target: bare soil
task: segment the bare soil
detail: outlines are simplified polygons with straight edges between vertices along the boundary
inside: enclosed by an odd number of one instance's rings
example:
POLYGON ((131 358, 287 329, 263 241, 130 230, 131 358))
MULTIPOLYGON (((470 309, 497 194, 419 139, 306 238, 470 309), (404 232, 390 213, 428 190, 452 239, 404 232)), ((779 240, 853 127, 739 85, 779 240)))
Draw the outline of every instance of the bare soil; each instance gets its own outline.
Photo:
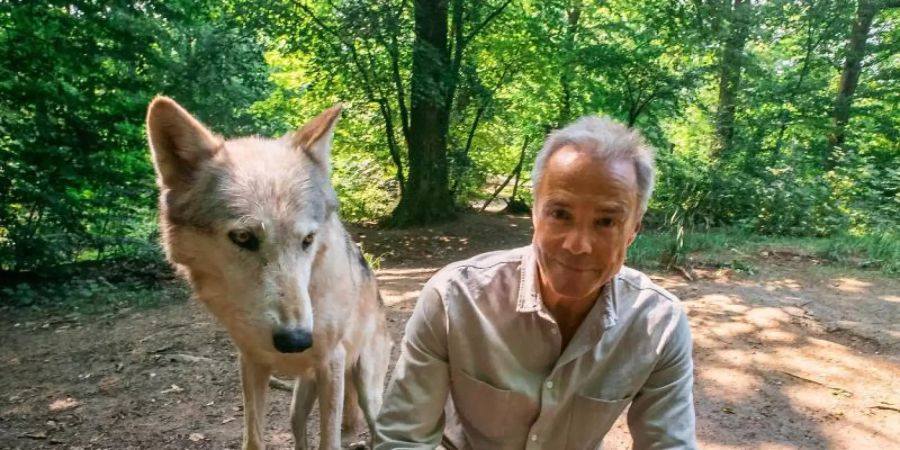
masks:
MULTIPOLYGON (((689 278, 680 273, 649 273, 658 282, 680 297, 688 309, 694 334, 698 436, 703 449, 813 449, 900 448, 900 282, 880 274, 835 267, 781 250, 752 255, 753 274, 695 269, 689 278)), ((179 296, 155 309, 126 309, 91 315, 66 314, 50 316, 9 309, 0 311, 0 449, 239 449, 243 414, 235 351, 224 331, 195 301, 179 296)), ((530 241, 531 228, 529 219, 490 215, 470 215, 443 226, 400 231, 358 227, 351 229, 367 252, 380 258, 379 278, 394 336, 398 342, 421 285, 442 265, 485 251, 523 245, 530 241)), ((293 449, 288 420, 290 393, 276 389, 271 392, 267 437, 271 449, 293 449)), ((621 418, 605 442, 605 449, 630 449, 630 437, 621 418)))

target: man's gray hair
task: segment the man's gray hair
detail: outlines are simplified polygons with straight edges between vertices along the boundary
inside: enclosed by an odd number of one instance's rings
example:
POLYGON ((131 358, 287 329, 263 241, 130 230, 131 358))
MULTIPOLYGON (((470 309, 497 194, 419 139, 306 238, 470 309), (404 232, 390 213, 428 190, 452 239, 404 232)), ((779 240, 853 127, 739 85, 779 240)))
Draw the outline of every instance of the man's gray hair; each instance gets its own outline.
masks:
POLYGON ((607 117, 586 116, 567 126, 550 134, 536 158, 532 173, 533 192, 536 199, 543 171, 550 156, 558 149, 570 145, 581 151, 590 152, 604 160, 628 160, 633 161, 635 169, 639 194, 641 216, 645 213, 654 188, 655 169, 653 149, 647 145, 643 137, 635 130, 629 129, 607 117))

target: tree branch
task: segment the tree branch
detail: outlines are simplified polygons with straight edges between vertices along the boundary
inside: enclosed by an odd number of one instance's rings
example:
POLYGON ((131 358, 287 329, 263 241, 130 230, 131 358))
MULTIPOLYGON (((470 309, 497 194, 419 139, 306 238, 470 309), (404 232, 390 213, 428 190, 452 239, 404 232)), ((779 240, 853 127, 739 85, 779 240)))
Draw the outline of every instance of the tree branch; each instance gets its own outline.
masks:
POLYGON ((483 30, 489 25, 489 23, 502 13, 505 8, 510 4, 512 0, 506 0, 505 2, 490 14, 489 14, 487 18, 479 24, 465 37, 463 41, 463 45, 465 45, 473 39, 483 30))
POLYGON ((325 23, 307 6, 302 3, 296 5, 322 29, 333 36, 344 46, 350 50, 351 59, 363 81, 363 91, 370 102, 378 104, 380 111, 385 122, 385 131, 391 158, 397 169, 396 176, 400 186, 401 196, 405 189, 405 178, 403 174, 403 165, 399 148, 396 141, 392 113, 389 104, 383 95, 376 97, 368 71, 361 62, 357 49, 353 42, 345 40, 343 36, 325 23))
POLYGON ((400 197, 402 198, 405 191, 406 183, 403 171, 403 165, 398 145, 397 144, 393 127, 393 121, 389 119, 392 115, 389 105, 386 99, 379 99, 379 104, 380 110, 386 122, 386 133, 390 155, 393 162, 397 170, 395 176, 398 181, 400 190, 400 197))
POLYGON ((479 212, 483 212, 489 205, 499 194, 508 184, 516 174, 520 171, 524 161, 524 153, 526 150, 532 139, 529 137, 525 139, 522 147, 519 161, 513 170, 503 183, 495 190, 490 198, 484 203, 479 212))
POLYGON ((388 52, 390 56, 392 76, 397 97, 398 107, 401 119, 401 126, 404 138, 409 139, 409 117, 405 97, 405 92, 400 75, 399 66, 399 53, 396 40, 396 35, 392 35, 391 38, 392 47, 389 47, 388 52))

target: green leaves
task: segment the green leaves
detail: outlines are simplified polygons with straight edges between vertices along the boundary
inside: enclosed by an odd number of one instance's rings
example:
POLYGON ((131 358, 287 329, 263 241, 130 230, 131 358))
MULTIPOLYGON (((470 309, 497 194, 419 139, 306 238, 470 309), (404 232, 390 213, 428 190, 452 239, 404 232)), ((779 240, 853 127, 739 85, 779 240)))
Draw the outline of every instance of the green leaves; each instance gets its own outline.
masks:
POLYGON ((749 8, 734 10, 734 2, 587 0, 448 2, 448 69, 425 81, 413 74, 414 4, 411 0, 261 1, 61 2, 48 0, 0 4, 0 270, 28 270, 88 259, 103 259, 140 251, 155 230, 155 189, 142 126, 147 103, 157 92, 173 96, 221 133, 279 136, 340 100, 347 107, 335 138, 334 177, 344 216, 353 220, 383 219, 400 201, 413 170, 422 170, 416 184, 437 176, 433 166, 410 168, 411 84, 424 81, 418 97, 447 96, 435 104, 450 107, 448 122, 437 136, 446 141, 447 189, 458 207, 481 202, 509 178, 501 199, 529 200, 528 176, 535 153, 546 133, 584 114, 608 115, 639 129, 658 150, 659 184, 647 218, 649 226, 694 229, 727 224, 769 234, 826 235, 847 230, 868 234, 900 223, 900 115, 896 114, 899 91, 900 8, 881 9, 873 20, 842 146, 829 150, 833 110, 857 3, 836 0, 751 2, 749 8), (716 153, 723 51, 737 23, 746 28, 746 42, 732 60, 739 62, 737 87, 727 99, 734 108, 729 152, 716 153), (829 171, 822 164, 830 154, 836 165, 829 171))

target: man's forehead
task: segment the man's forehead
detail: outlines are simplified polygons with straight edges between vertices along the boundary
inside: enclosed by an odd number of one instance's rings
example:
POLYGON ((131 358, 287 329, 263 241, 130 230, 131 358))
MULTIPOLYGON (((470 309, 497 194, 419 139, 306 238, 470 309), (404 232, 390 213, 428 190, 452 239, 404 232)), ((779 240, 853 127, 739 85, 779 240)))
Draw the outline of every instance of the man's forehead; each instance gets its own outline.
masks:
POLYGON ((585 168, 591 168, 597 170, 606 170, 616 172, 636 179, 636 171, 634 163, 631 159, 620 157, 602 157, 594 151, 587 149, 582 149, 572 145, 566 145, 553 152, 547 162, 547 170, 567 172, 578 169, 585 168))
POLYGON ((628 212, 628 200, 627 196, 589 195, 585 195, 578 193, 570 192, 564 189, 554 189, 547 193, 546 200, 546 205, 550 207, 570 207, 586 205, 592 208, 595 212, 612 213, 624 213, 628 212))
POLYGON ((551 155, 541 181, 541 185, 570 186, 581 186, 583 190, 588 185, 594 185, 601 191, 624 189, 637 189, 637 172, 633 161, 622 158, 601 158, 588 152, 581 151, 570 147, 564 147, 551 155))

